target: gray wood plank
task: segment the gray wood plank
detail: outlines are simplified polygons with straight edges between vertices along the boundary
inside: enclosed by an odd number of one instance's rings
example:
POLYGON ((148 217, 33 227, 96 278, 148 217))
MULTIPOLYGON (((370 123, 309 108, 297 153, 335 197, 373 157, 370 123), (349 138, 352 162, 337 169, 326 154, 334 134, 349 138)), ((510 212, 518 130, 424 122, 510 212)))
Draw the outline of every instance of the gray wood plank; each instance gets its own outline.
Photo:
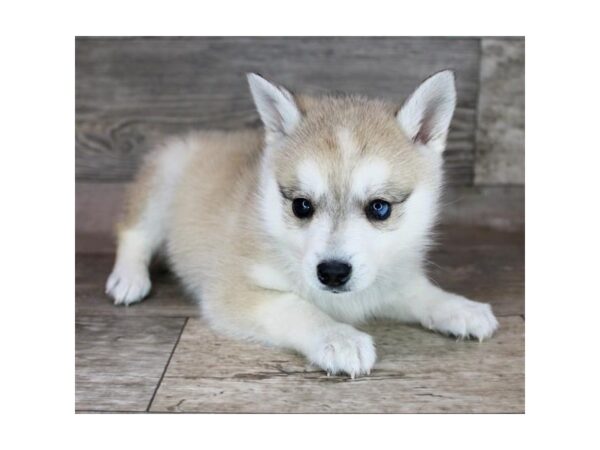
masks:
POLYGON ((146 411, 185 322, 185 318, 102 317, 76 316, 76 410, 129 411, 146 411))
POLYGON ((161 137, 193 128, 233 128, 260 125, 252 104, 244 74, 250 71, 257 71, 298 91, 321 92, 328 90, 345 91, 396 100, 399 104, 426 76, 445 68, 455 68, 459 95, 457 111, 450 132, 446 162, 449 184, 472 184, 473 174, 477 92, 479 81, 479 40, 472 38, 385 37, 371 38, 348 37, 344 38, 303 37, 293 38, 263 37, 193 37, 180 38, 165 37, 161 38, 77 38, 76 43, 76 175, 78 180, 130 180, 143 154, 161 137))
POLYGON ((225 412, 308 413, 392 413, 418 412, 441 413, 524 412, 524 321, 519 317, 501 318, 501 328, 494 338, 487 342, 458 341, 414 327, 380 323, 366 328, 376 340, 379 359, 371 376, 352 380, 346 377, 328 377, 320 371, 306 365, 302 357, 282 350, 261 347, 257 344, 233 341, 214 334, 202 319, 190 319, 151 407, 152 412, 225 412))
POLYGON ((463 187, 455 186, 444 190, 442 202, 440 222, 448 225, 472 227, 487 227, 499 230, 519 232, 525 229, 525 191, 524 186, 516 185, 485 185, 481 186, 463 187))
MULTIPOLYGON (((76 232, 89 235, 109 235, 114 240, 116 224, 122 213, 125 203, 125 195, 129 183, 100 183, 78 182, 75 186, 75 206, 76 232)), ((93 244, 90 240, 82 240, 76 239, 76 252, 114 251, 114 246, 95 246, 86 248, 83 246, 93 244)))
POLYGON ((525 38, 484 38, 481 42, 481 74, 477 121, 478 121, 475 178, 476 184, 524 184, 525 177, 525 38))
POLYGON ((428 270, 431 279, 444 289, 463 295, 469 298, 491 304, 495 314, 500 316, 524 314, 525 280, 524 253, 524 232, 502 232, 473 227, 440 227, 438 233, 438 245, 430 252, 428 270))

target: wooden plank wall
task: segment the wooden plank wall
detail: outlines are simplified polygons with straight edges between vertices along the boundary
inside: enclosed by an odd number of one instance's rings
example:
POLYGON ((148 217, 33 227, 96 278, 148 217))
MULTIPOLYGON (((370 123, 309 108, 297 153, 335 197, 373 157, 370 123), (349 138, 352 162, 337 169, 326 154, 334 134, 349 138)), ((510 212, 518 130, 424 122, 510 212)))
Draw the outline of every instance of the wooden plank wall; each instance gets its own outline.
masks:
POLYGON ((448 67, 456 71, 459 97, 446 157, 447 179, 450 184, 469 185, 473 182, 477 97, 479 82, 479 38, 331 38, 325 37, 295 38, 197 37, 175 38, 82 38, 76 40, 76 175, 78 181, 129 181, 142 156, 160 136, 193 128, 233 128, 259 125, 259 119, 252 103, 245 78, 245 72, 256 71, 295 90, 315 92, 334 90, 377 96, 401 102, 428 75, 448 67))
POLYGON ((450 131, 448 149, 445 155, 448 193, 442 217, 444 221, 486 225, 503 228, 520 228, 524 224, 524 38, 506 38, 380 37, 376 38, 272 37, 163 37, 159 38, 79 37, 76 41, 76 222, 78 233, 106 235, 115 221, 124 187, 131 179, 142 157, 160 137, 194 128, 230 128, 260 126, 245 79, 245 72, 256 71, 295 90, 317 93, 330 90, 361 93, 401 102, 426 76, 444 68, 453 68, 457 74, 458 106, 450 131))

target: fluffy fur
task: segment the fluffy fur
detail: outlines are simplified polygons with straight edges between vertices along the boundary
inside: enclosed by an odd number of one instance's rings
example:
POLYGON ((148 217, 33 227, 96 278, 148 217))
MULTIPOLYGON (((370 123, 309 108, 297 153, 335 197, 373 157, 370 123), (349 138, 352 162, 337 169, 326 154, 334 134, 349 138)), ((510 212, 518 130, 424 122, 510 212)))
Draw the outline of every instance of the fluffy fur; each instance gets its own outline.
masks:
POLYGON ((148 267, 151 257, 163 248, 172 268, 202 307, 203 314, 216 329, 234 336, 294 349, 328 373, 369 374, 377 358, 372 338, 352 326, 371 319, 382 318, 418 323, 429 329, 461 337, 490 338, 498 324, 489 306, 440 290, 427 279, 422 265, 437 212, 442 179, 442 154, 456 99, 453 74, 446 70, 427 79, 400 108, 386 102, 355 96, 297 96, 255 74, 248 75, 251 91, 266 129, 231 132, 198 132, 170 140, 149 156, 130 192, 125 220, 120 224, 118 251, 114 269, 107 282, 107 292, 118 305, 141 301, 151 289, 148 267), (324 260, 342 260, 353 266, 350 280, 338 291, 326 288, 317 277, 316 266, 324 260), (373 199, 384 199, 392 205, 391 217, 384 221, 368 220, 364 207, 373 199), (311 219, 300 219, 292 213, 293 198, 309 198, 316 209, 311 219))

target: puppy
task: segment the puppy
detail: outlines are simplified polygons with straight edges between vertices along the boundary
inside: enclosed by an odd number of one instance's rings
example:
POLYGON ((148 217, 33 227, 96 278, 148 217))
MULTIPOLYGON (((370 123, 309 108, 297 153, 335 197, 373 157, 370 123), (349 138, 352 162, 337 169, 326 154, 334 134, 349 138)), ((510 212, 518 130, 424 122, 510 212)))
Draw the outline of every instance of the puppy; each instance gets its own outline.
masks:
POLYGON ((427 280, 423 262, 436 216, 442 181, 442 156, 456 101, 454 74, 444 70, 425 80, 401 106, 357 96, 298 96, 256 74, 248 74, 249 86, 265 130, 243 130, 231 132, 201 131, 168 140, 148 157, 128 195, 127 212, 118 229, 118 250, 115 264, 105 289, 117 305, 128 305, 143 300, 151 290, 148 266, 154 254, 164 249, 171 267, 201 306, 203 315, 215 329, 236 337, 250 339, 299 351, 311 362, 331 374, 345 373, 353 377, 369 373, 377 359, 373 338, 352 326, 371 319, 383 318, 415 323, 444 334, 481 339, 490 337, 499 325, 490 307, 444 291, 427 280))

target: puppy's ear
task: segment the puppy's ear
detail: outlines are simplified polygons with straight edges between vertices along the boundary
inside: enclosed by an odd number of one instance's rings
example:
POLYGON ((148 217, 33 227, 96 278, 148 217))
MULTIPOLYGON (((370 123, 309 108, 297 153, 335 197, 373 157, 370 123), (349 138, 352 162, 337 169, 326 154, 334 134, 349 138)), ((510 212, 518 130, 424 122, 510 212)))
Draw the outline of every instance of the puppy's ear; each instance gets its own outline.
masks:
POLYGON ((251 92, 257 109, 266 129, 268 139, 278 138, 287 135, 291 134, 301 118, 301 114, 291 93, 283 87, 272 84, 264 78, 254 73, 249 73, 247 76, 251 92))
POLYGON ((396 115, 398 121, 403 130, 413 142, 420 143, 441 152, 444 150, 449 127, 456 104, 456 94, 454 73, 448 69, 437 73, 425 80, 409 97, 396 115))

